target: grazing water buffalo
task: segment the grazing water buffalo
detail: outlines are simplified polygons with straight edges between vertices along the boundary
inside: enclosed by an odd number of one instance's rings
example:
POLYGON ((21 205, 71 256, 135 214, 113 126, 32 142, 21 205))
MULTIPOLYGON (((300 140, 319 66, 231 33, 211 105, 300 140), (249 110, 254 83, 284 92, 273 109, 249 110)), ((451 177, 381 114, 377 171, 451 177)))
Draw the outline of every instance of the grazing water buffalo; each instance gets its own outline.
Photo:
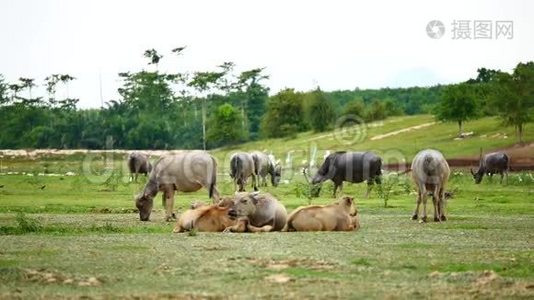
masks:
POLYGON ((137 182, 138 174, 142 174, 146 175, 151 172, 152 166, 149 160, 147 155, 139 152, 131 152, 128 157, 128 165, 131 176, 129 180, 137 182))
POLYGON ((359 228, 359 222, 356 217, 357 213, 353 201, 353 197, 345 196, 341 198, 341 200, 333 204, 327 205, 315 205, 299 207, 290 214, 286 225, 283 231, 351 231, 359 228))
POLYGON ((412 219, 417 220, 421 201, 423 204, 423 215, 421 219, 422 223, 427 221, 426 202, 428 192, 432 193, 434 212, 434 221, 446 221, 444 192, 450 173, 449 166, 442 153, 436 150, 427 149, 419 152, 414 158, 411 165, 412 177, 418 189, 417 202, 415 210, 412 219))
MULTIPOLYGON (((248 222, 246 227, 247 231, 256 232, 281 231, 286 224, 287 216, 287 212, 283 204, 270 194, 266 193, 252 192, 254 193, 236 193, 233 206, 228 212, 231 217, 236 218, 245 218, 248 222)), ((225 231, 242 232, 242 229, 230 227, 225 231)))
POLYGON ((216 187, 216 182, 217 164, 214 158, 205 151, 194 150, 192 151, 185 151, 174 154, 163 156, 156 162, 142 193, 137 196, 135 200, 140 216, 141 221, 148 221, 153 207, 153 197, 160 191, 164 192, 162 198, 166 213, 166 220, 169 221, 175 217, 173 211, 175 191, 188 192, 195 192, 204 186, 209 192, 209 197, 215 200, 219 200, 219 193, 216 187))
POLYGON ((230 176, 232 177, 234 184, 234 190, 236 190, 236 185, 240 186, 239 187, 239 192, 245 191, 245 186, 249 177, 252 177, 252 182, 254 191, 257 191, 256 178, 254 165, 254 161, 252 157, 249 153, 243 152, 237 152, 231 156, 230 163, 230 176))
POLYGON ((270 174, 272 187, 273 186, 277 187, 281 178, 281 166, 274 161, 274 157, 269 157, 271 156, 259 151, 255 151, 251 153, 254 163, 256 179, 257 179, 257 186, 259 186, 259 179, 261 176, 262 182, 261 186, 267 186, 266 177, 270 174))
POLYGON ((482 159, 482 154, 481 152, 479 163, 479 167, 476 173, 472 169, 470 170, 477 185, 482 181, 484 175, 486 174, 491 177, 495 174, 500 174, 501 176, 500 183, 502 184, 505 173, 508 178, 509 162, 509 157, 505 153, 501 152, 494 152, 485 155, 482 159))
POLYGON ((327 156, 325 160, 312 179, 312 184, 318 184, 330 179, 334 182, 334 197, 336 196, 337 188, 342 189, 342 185, 344 181, 356 183, 367 181, 368 186, 366 194, 367 198, 374 183, 381 184, 381 171, 382 161, 380 157, 370 152, 336 152, 327 156))

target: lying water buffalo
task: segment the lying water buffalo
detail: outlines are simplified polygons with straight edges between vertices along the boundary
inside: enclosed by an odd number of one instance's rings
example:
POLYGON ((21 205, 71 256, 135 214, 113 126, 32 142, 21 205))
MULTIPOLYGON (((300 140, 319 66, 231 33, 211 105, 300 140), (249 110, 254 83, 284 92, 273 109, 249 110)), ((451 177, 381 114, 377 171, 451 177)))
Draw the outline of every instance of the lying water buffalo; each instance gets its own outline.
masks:
POLYGON ((271 156, 259 151, 255 151, 251 153, 254 163, 255 172, 256 178, 258 182, 257 186, 259 186, 259 178, 263 179, 262 180, 262 186, 267 186, 266 177, 270 174, 272 187, 273 186, 277 187, 281 178, 281 166, 274 161, 274 157, 269 157, 271 156))
POLYGON ((209 197, 215 200, 219 200, 219 193, 216 187, 217 164, 214 158, 206 152, 197 150, 185 151, 174 154, 163 156, 156 162, 142 193, 137 196, 135 200, 142 221, 148 221, 153 207, 153 197, 160 191, 164 192, 162 198, 166 213, 166 220, 169 221, 175 217, 173 211, 175 191, 188 192, 195 192, 204 186, 209 192, 209 197))
MULTIPOLYGON (((245 218, 248 222, 246 229, 247 231, 256 232, 281 231, 286 224, 287 216, 287 212, 283 204, 270 194, 257 192, 249 193, 237 193, 234 199, 234 203, 232 207, 228 212, 231 217, 236 218, 245 218)), ((226 231, 240 232, 241 230, 237 228, 229 227, 226 231)))
POLYGON ((128 157, 128 165, 131 176, 129 180, 137 182, 138 174, 142 174, 146 175, 151 172, 152 166, 149 160, 147 155, 139 152, 131 152, 128 157))
POLYGON ((495 174, 500 174, 501 176, 500 183, 502 184, 505 173, 508 178, 509 162, 509 157, 505 153, 501 152, 494 152, 485 155, 483 158, 481 152, 479 163, 479 169, 475 172, 471 168, 471 174, 472 174, 476 184, 479 184, 482 180, 484 175, 488 174, 491 178, 495 174))
POLYGON ((239 222, 235 219, 231 218, 228 214, 228 212, 231 208, 233 204, 233 198, 228 199, 223 199, 217 204, 208 205, 196 203, 195 206, 181 214, 173 231, 175 233, 194 230, 201 232, 221 232, 229 227, 234 226, 239 222))
POLYGON ((283 231, 351 231, 359 228, 359 222, 357 216, 357 211, 354 205, 353 197, 345 196, 340 199, 341 200, 333 204, 327 205, 315 205, 299 207, 292 212, 288 217, 287 223, 283 231))
POLYGON ((417 220, 421 201, 423 204, 423 215, 421 219, 424 223, 427 221, 426 203, 428 192, 432 193, 434 212, 434 221, 446 221, 444 192, 450 173, 449 166, 442 153, 436 150, 427 149, 419 152, 414 158, 411 165, 412 177, 418 189, 417 204, 412 219, 417 220))
POLYGON ((254 165, 254 161, 252 157, 249 153, 243 152, 237 152, 231 156, 230 163, 230 175, 233 180, 234 184, 234 190, 237 190, 235 185, 239 185, 239 192, 245 191, 245 186, 249 177, 252 177, 252 182, 254 190, 257 191, 256 178, 254 165))
POLYGON ((381 184, 381 171, 382 161, 380 157, 370 152, 336 152, 327 156, 325 160, 312 179, 312 184, 318 184, 330 179, 334 182, 334 189, 333 193, 335 198, 338 187, 342 191, 342 185, 344 181, 356 183, 367 181, 368 186, 366 194, 367 198, 374 183, 381 184))

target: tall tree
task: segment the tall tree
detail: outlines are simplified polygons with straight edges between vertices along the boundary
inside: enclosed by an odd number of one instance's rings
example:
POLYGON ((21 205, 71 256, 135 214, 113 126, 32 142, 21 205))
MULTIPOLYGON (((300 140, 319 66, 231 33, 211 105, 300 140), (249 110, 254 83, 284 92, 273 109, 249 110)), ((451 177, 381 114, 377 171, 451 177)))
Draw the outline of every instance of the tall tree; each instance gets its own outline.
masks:
POLYGON ((457 122, 459 129, 459 137, 463 137, 463 125, 465 121, 475 118, 477 115, 477 104, 471 85, 464 83, 452 85, 445 88, 442 94, 440 102, 436 108, 436 115, 437 119, 444 121, 457 122))
POLYGON ((207 110, 207 98, 209 94, 210 89, 214 88, 219 80, 226 73, 222 72, 196 72, 191 80, 188 85, 195 88, 199 93, 202 104, 202 123, 203 149, 206 150, 206 132, 207 110))
POLYGON ((512 74, 501 72, 495 75, 493 93, 491 99, 491 103, 496 109, 496 111, 506 125, 514 126, 517 132, 519 143, 523 143, 523 134, 525 124, 534 120, 534 62, 529 62, 525 63, 519 63, 514 70, 512 74))
POLYGON ((326 130, 330 128, 334 121, 336 116, 335 111, 331 103, 320 89, 318 86, 317 89, 311 92, 306 95, 306 101, 308 105, 308 122, 311 128, 316 132, 321 132, 326 130))
POLYGON ((302 93, 298 93, 291 89, 286 89, 269 98, 267 102, 267 108, 262 120, 261 129, 264 136, 270 138, 294 136, 297 132, 306 130, 307 127, 304 116, 303 101, 303 97, 302 93))
POLYGON ((241 142, 245 139, 246 132, 240 127, 241 120, 241 116, 238 110, 234 108, 231 104, 226 103, 217 107, 215 111, 209 119, 208 123, 209 125, 207 135, 210 147, 216 147, 235 144, 241 142))
POLYGON ((8 104, 10 99, 9 100, 8 94, 9 86, 5 80, 2 74, 0 74, 0 106, 6 104, 8 104))

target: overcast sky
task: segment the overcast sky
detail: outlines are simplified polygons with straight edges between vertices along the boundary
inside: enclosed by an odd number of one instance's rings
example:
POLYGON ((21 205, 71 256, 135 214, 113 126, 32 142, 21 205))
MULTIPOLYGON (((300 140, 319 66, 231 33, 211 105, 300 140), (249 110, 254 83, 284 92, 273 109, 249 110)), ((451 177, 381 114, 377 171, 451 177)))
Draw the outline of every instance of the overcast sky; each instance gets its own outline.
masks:
POLYGON ((192 1, 94 1, 0 0, 0 73, 11 82, 22 76, 36 78, 41 84, 45 76, 54 73, 68 73, 78 78, 69 88, 69 96, 81 98, 80 107, 98 107, 101 103, 99 78, 102 77, 102 92, 104 101, 118 98, 117 89, 120 84, 117 73, 147 68, 143 51, 153 47, 164 54, 160 71, 212 70, 224 61, 235 61, 238 70, 264 66, 270 77, 267 83, 273 93, 285 87, 308 90, 320 85, 323 90, 392 87, 422 86, 463 81, 476 75, 476 69, 482 66, 509 71, 519 62, 534 60, 534 1, 334 1, 275 1, 271 0, 245 1, 198 0, 192 1), (452 31, 454 20, 487 20, 493 23, 493 35, 491 39, 454 40, 452 31), (425 30, 430 20, 441 20, 445 26, 445 34, 439 39, 431 39, 425 30), (513 21, 513 39, 496 38, 496 21, 513 21), (187 45, 183 56, 179 58, 170 56, 171 48, 187 45))

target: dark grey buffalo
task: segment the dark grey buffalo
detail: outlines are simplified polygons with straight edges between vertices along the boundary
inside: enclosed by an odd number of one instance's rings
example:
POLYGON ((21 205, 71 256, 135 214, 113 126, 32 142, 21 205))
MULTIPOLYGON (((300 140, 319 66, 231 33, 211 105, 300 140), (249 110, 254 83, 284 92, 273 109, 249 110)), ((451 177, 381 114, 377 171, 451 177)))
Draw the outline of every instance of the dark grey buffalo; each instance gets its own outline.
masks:
POLYGON ((139 152, 131 152, 128 157, 128 165, 130 173, 130 180, 137 181, 138 174, 144 174, 145 176, 151 172, 152 166, 149 160, 147 155, 139 152))
POLYGON ((371 152, 336 152, 327 156, 325 160, 312 179, 312 184, 316 184, 321 183, 327 180, 332 180, 334 183, 334 196, 336 196, 337 188, 342 189, 342 185, 344 181, 356 183, 367 181, 368 186, 366 194, 367 198, 371 188, 374 183, 381 184, 381 174, 382 161, 380 157, 371 152))
POLYGON ((449 166, 442 153, 436 150, 427 149, 419 152, 413 159, 411 167, 412 177, 418 189, 417 202, 415 210, 412 217, 413 220, 417 220, 418 218, 420 204, 423 203, 423 215, 421 219, 422 223, 427 221, 426 202, 428 193, 431 193, 433 199, 434 211, 434 221, 446 221, 445 206, 445 189, 450 173, 449 166))
POLYGON ((281 178, 281 166, 275 162, 273 155, 268 155, 263 152, 257 151, 250 152, 254 162, 255 173, 257 181, 257 185, 259 186, 260 177, 262 181, 260 186, 267 186, 266 177, 270 175, 272 187, 273 186, 277 187, 281 178))
POLYGON ((215 202, 219 200, 220 196, 216 186, 217 162, 211 155, 204 151, 196 150, 191 151, 182 151, 163 156, 156 162, 147 182, 142 192, 135 199, 135 204, 139 211, 141 221, 148 221, 153 208, 153 199, 159 191, 163 192, 162 202, 166 212, 166 220, 170 221, 176 217, 173 211, 175 191, 188 193, 197 191, 203 187, 207 189, 209 193, 209 197, 215 202))
POLYGON ((480 183, 486 174, 491 177, 495 174, 500 174, 501 178, 500 183, 502 183, 505 173, 508 178, 509 162, 509 157, 505 153, 501 152, 494 152, 492 153, 486 154, 482 159, 481 155, 479 162, 479 169, 475 172, 471 168, 471 174, 472 174, 476 184, 480 183))
POLYGON ((245 191, 245 186, 249 177, 252 177, 252 184, 255 192, 257 189, 256 177, 255 172, 254 161, 252 157, 249 153, 243 152, 237 152, 232 155, 230 161, 230 175, 233 180, 234 184, 234 190, 236 190, 236 185, 240 186, 239 187, 239 192, 245 191))

